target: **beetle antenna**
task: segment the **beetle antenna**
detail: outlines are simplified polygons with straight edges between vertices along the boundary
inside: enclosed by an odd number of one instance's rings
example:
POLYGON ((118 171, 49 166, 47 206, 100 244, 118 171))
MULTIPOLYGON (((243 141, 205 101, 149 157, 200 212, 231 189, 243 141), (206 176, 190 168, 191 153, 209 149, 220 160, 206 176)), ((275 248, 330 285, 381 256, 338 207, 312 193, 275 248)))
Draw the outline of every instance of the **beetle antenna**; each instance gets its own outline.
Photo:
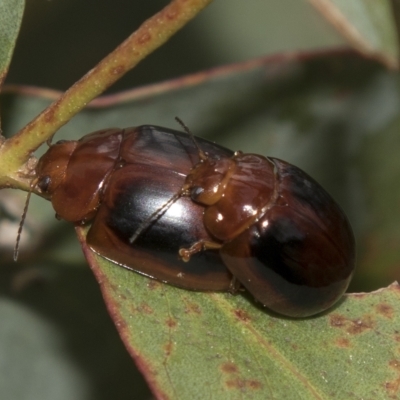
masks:
MULTIPOLYGON (((187 188, 183 187, 180 191, 173 196, 141 223, 134 233, 129 239, 129 241, 131 244, 135 242, 142 232, 150 226, 152 222, 156 220, 161 217, 164 212, 166 212, 169 207, 181 197, 183 196, 187 188)), ((185 131, 192 139, 198 151, 200 159, 203 161, 208 159, 208 157, 204 151, 200 147, 195 137, 188 127, 184 123, 179 117, 175 117, 175 119, 182 127, 185 131)))
POLYGON ((130 244, 134 243, 141 233, 150 226, 151 223, 159 218, 165 212, 166 212, 169 207, 181 197, 182 197, 182 193, 181 191, 177 193, 166 202, 160 207, 141 223, 134 233, 129 239, 130 244))
POLYGON ((29 191, 26 198, 25 204, 21 218, 19 225, 16 241, 14 249, 14 253, 13 258, 15 262, 16 262, 18 258, 20 241, 23 227, 26 217, 30 200, 33 189, 36 185, 38 179, 34 179, 31 184, 30 187, 29 191))
POLYGON ((187 134, 189 134, 193 141, 198 151, 200 159, 203 160, 203 161, 208 159, 207 155, 205 153, 200 147, 193 134, 190 130, 179 117, 175 117, 175 120, 180 124, 187 134))

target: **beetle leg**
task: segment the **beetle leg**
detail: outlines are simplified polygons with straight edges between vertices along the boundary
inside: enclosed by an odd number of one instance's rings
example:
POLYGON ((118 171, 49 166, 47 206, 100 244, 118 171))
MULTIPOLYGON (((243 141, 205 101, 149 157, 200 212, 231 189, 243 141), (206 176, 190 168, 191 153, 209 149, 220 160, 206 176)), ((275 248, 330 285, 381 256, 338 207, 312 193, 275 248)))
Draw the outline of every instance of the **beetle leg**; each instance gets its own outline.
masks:
POLYGON ((235 276, 232 276, 228 291, 230 294, 235 295, 244 290, 241 284, 235 276))
POLYGON ((201 241, 196 242, 191 246, 188 248, 183 248, 179 250, 179 254, 183 261, 187 262, 190 260, 191 256, 197 253, 206 250, 219 249, 223 246, 219 243, 210 241, 203 240, 199 240, 201 241))

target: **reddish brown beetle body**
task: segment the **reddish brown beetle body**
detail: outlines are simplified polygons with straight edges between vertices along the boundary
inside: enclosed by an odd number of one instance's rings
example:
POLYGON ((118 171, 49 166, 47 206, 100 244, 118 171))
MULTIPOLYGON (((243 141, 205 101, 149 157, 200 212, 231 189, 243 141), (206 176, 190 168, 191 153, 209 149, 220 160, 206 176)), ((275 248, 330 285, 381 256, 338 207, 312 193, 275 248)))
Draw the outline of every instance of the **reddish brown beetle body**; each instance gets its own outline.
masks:
POLYGON ((201 157, 192 138, 187 134, 150 126, 136 128, 104 130, 86 136, 79 141, 68 141, 53 145, 41 159, 37 167, 38 187, 49 196, 59 217, 77 224, 92 222, 87 238, 88 245, 98 254, 124 267, 173 285, 192 290, 233 291, 237 279, 260 302, 274 311, 289 316, 302 317, 318 313, 328 308, 339 299, 346 289, 353 273, 355 260, 354 239, 351 228, 344 214, 328 194, 311 178, 301 170, 280 160, 249 154, 235 153, 202 139, 195 139, 206 156, 201 157))
MULTIPOLYGON (((205 204, 204 223, 211 235, 223 243, 219 251, 225 264, 235 277, 264 305, 281 314, 297 317, 312 315, 318 313, 334 304, 347 288, 354 269, 355 259, 355 245, 353 233, 345 215, 323 188, 299 168, 274 158, 265 158, 259 155, 238 153, 229 159, 230 165, 221 166, 222 161, 206 160, 196 166, 187 178, 191 191, 193 200, 205 204)), ((198 242, 189 249, 181 250, 181 255, 188 258, 201 248, 215 248, 214 244, 198 242)))
MULTIPOLYGON (((184 183, 187 174, 198 159, 198 152, 191 138, 184 134, 148 126, 136 128, 103 130, 88 135, 77 141, 55 143, 40 160, 37 169, 39 180, 38 186, 51 196, 53 207, 60 218, 78 224, 93 220, 87 239, 88 245, 98 254, 122 266, 158 280, 180 287, 196 290, 225 291, 229 289, 232 278, 216 252, 205 252, 197 254, 190 263, 182 262, 178 253, 181 246, 188 246, 199 239, 212 240, 205 229, 202 219, 203 207, 194 203, 187 197, 180 198, 159 218, 140 234, 133 245, 129 239, 143 223, 166 202, 177 193, 184 183)), ((233 153, 216 145, 203 141, 202 146, 209 152, 220 152, 222 157, 228 157, 233 153)))

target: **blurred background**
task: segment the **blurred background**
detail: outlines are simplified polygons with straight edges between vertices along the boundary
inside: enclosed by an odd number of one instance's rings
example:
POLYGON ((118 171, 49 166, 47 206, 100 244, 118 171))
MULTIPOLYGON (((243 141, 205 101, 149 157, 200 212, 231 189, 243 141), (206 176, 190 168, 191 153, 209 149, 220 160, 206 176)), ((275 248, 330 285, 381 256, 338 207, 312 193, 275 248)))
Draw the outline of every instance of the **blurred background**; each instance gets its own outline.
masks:
MULTIPOLYGON (((231 63, 278 52, 312 49, 344 44, 343 40, 323 19, 307 1, 289 0, 253 0, 249 3, 238 0, 217 0, 167 43, 110 89, 114 91, 155 82, 216 66, 231 63)), ((143 21, 169 3, 165 0, 140 1, 124 0, 105 1, 101 0, 66 0, 62 1, 30 0, 27 5, 20 35, 7 81, 53 88, 63 90, 70 86, 137 28, 143 21)))

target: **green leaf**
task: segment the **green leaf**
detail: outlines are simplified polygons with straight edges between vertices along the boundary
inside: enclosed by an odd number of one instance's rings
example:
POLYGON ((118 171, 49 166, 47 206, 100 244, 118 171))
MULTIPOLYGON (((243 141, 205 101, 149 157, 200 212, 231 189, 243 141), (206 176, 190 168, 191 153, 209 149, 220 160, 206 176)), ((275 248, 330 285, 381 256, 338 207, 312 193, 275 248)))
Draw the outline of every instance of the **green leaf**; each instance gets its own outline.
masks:
POLYGON ((0 87, 6 75, 19 31, 24 9, 25 4, 24 0, 2 0, 0 3, 0 87))
POLYGON ((182 399, 212 397, 220 398, 285 399, 358 399, 373 394, 375 399, 383 399, 398 393, 397 381, 400 373, 400 360, 396 350, 399 338, 396 321, 400 306, 400 288, 397 283, 374 293, 347 295, 337 308, 321 316, 301 321, 272 316, 245 297, 226 294, 194 293, 164 285, 119 268, 94 255, 88 248, 85 253, 99 282, 110 312, 126 346, 158 398, 173 398, 182 399))
POLYGON ((390 67, 398 67, 399 49, 398 37, 395 18, 393 14, 392 4, 392 0, 382 0, 378 1, 372 0, 310 0, 311 2, 334 27, 357 49, 363 53, 383 61, 390 67))

